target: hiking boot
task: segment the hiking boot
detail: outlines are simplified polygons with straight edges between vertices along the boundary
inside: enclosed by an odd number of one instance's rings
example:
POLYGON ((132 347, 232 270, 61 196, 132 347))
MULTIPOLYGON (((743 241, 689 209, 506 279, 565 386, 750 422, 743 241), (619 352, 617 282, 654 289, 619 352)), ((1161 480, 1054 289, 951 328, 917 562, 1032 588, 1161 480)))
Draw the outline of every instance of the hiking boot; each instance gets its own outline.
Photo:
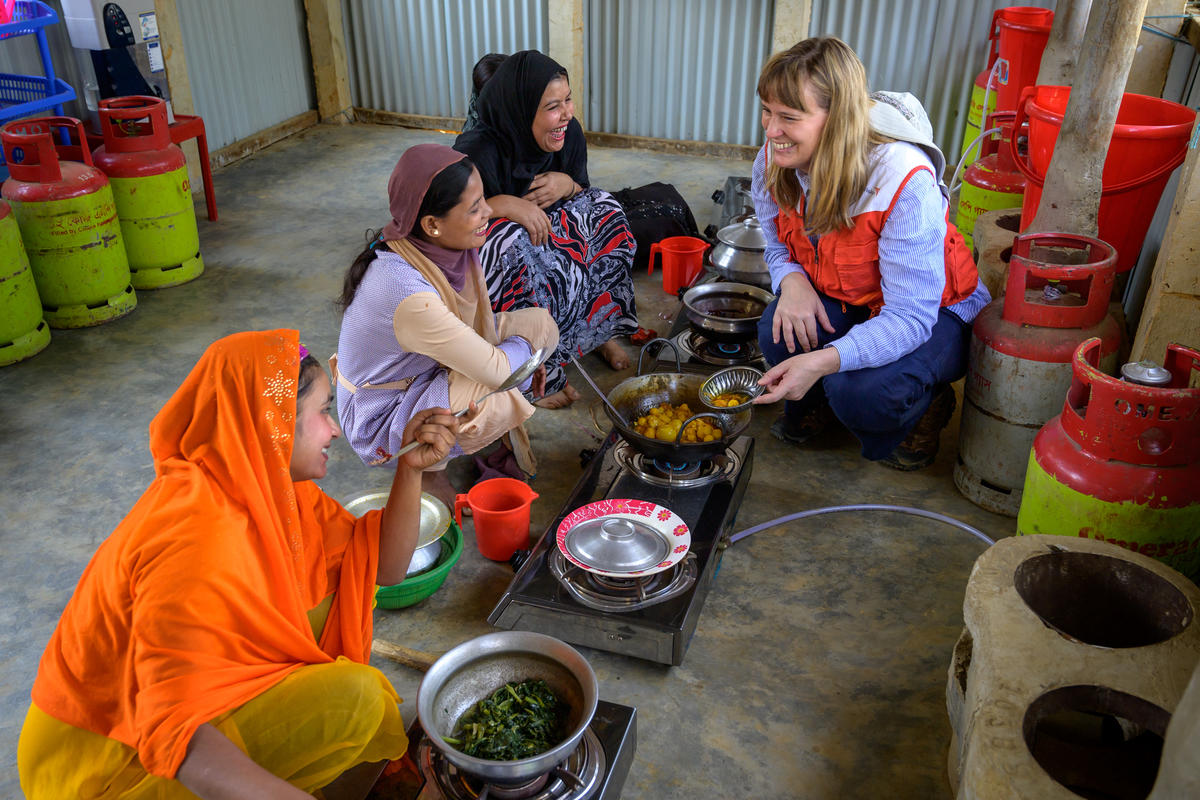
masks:
POLYGON ((795 445, 801 445, 812 439, 834 424, 836 417, 826 401, 802 413, 798 418, 794 419, 785 413, 780 415, 771 425, 770 432, 773 436, 783 442, 795 445))
POLYGON ((940 432, 949 423, 956 406, 955 393, 949 384, 939 384, 934 388, 933 398, 928 409, 902 443, 895 448, 893 452, 878 462, 892 468, 903 471, 912 471, 927 467, 935 460, 939 447, 940 432))

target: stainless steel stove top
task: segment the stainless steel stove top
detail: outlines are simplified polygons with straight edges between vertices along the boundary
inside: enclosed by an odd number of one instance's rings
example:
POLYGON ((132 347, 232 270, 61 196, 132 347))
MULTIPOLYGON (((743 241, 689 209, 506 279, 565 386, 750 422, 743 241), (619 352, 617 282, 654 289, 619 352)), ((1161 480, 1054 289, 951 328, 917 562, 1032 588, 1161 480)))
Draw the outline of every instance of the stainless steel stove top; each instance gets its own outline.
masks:
POLYGON ((589 464, 562 508, 533 548, 487 620, 499 628, 541 632, 572 643, 670 665, 680 665, 698 623, 700 611, 713 580, 751 474, 753 438, 743 436, 733 441, 719 460, 722 466, 697 485, 692 478, 673 483, 670 478, 648 480, 617 459, 624 441, 613 432, 608 436, 589 464), (639 499, 658 504, 678 514, 692 531, 689 556, 668 571, 637 581, 603 581, 568 564, 559 554, 555 535, 560 522, 576 508, 604 499, 639 499))

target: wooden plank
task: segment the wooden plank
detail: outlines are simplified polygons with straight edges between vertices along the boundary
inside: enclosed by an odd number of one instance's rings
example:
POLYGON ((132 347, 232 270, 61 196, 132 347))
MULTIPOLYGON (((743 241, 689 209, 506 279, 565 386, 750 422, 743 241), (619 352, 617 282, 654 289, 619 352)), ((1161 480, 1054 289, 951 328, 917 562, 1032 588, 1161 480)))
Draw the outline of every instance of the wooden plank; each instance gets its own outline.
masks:
MULTIPOLYGON (((1136 52, 1125 87, 1125 92, 1161 97, 1166 81, 1175 45, 1172 40, 1142 28, 1136 52)), ((1182 27, 1182 20, 1162 18, 1171 15, 1180 15, 1184 13, 1186 3, 1182 0, 1149 0, 1144 17, 1160 17, 1156 19, 1144 19, 1145 24, 1167 33, 1177 36, 1182 27)))
POLYGON ((267 147, 272 144, 318 123, 319 117, 317 110, 310 110, 249 136, 234 142, 210 154, 211 160, 214 166, 221 166, 239 160, 267 147))
POLYGON ((549 30, 548 55, 567 69, 575 106, 575 116, 582 124, 586 110, 587 86, 588 77, 585 72, 585 48, 583 0, 548 0, 548 26, 549 30))
MULTIPOLYGON (((584 131, 590 146, 622 148, 632 148, 683 155, 753 161, 759 148, 755 146, 750 146, 710 142, 659 139, 629 135, 584 131)), ((426 116, 355 107, 354 111, 356 119, 360 122, 391 125, 456 134, 461 131, 463 118, 426 116)))
POLYGON ((1200 123, 1193 130, 1171 213, 1158 254, 1131 353, 1134 360, 1145 358, 1161 362, 1167 343, 1174 342, 1200 348, 1200 223, 1200 123))
POLYGON ((1185 20, 1181 36, 1189 41, 1195 50, 1200 52, 1200 16, 1192 14, 1185 20))
POLYGON ((772 54, 785 50, 803 39, 808 38, 812 15, 812 0, 775 0, 771 48, 772 54))
POLYGON ((344 27, 341 3, 337 0, 305 0, 307 28, 317 104, 321 121, 345 124, 354 121, 345 49, 344 27))

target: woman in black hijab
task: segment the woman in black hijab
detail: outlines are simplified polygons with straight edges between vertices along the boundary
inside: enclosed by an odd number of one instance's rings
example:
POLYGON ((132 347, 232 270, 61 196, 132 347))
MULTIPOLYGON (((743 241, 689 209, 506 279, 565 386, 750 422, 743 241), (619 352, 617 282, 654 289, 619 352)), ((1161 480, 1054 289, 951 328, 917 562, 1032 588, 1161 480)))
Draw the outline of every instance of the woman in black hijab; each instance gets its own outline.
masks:
POLYGON ((585 136, 576 119, 566 70, 544 54, 532 50, 515 53, 502 62, 480 92, 476 106, 480 124, 458 136, 453 147, 468 156, 478 169, 494 216, 479 254, 494 311, 506 311, 533 306, 548 309, 560 329, 559 347, 547 362, 547 397, 538 403, 546 407, 563 407, 580 396, 567 382, 563 367, 572 355, 598 349, 613 369, 628 368, 629 358, 613 337, 638 330, 630 269, 636 245, 620 205, 608 193, 589 187, 585 136))

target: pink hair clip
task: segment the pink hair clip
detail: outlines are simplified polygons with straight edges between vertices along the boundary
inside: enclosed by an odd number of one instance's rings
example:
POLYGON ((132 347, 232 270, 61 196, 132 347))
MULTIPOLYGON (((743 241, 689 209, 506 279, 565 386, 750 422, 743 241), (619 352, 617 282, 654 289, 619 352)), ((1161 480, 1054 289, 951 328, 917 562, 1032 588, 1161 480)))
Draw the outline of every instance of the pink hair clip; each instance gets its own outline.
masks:
POLYGON ((299 345, 299 355, 301 360, 309 356, 309 351, 301 342, 299 345))

